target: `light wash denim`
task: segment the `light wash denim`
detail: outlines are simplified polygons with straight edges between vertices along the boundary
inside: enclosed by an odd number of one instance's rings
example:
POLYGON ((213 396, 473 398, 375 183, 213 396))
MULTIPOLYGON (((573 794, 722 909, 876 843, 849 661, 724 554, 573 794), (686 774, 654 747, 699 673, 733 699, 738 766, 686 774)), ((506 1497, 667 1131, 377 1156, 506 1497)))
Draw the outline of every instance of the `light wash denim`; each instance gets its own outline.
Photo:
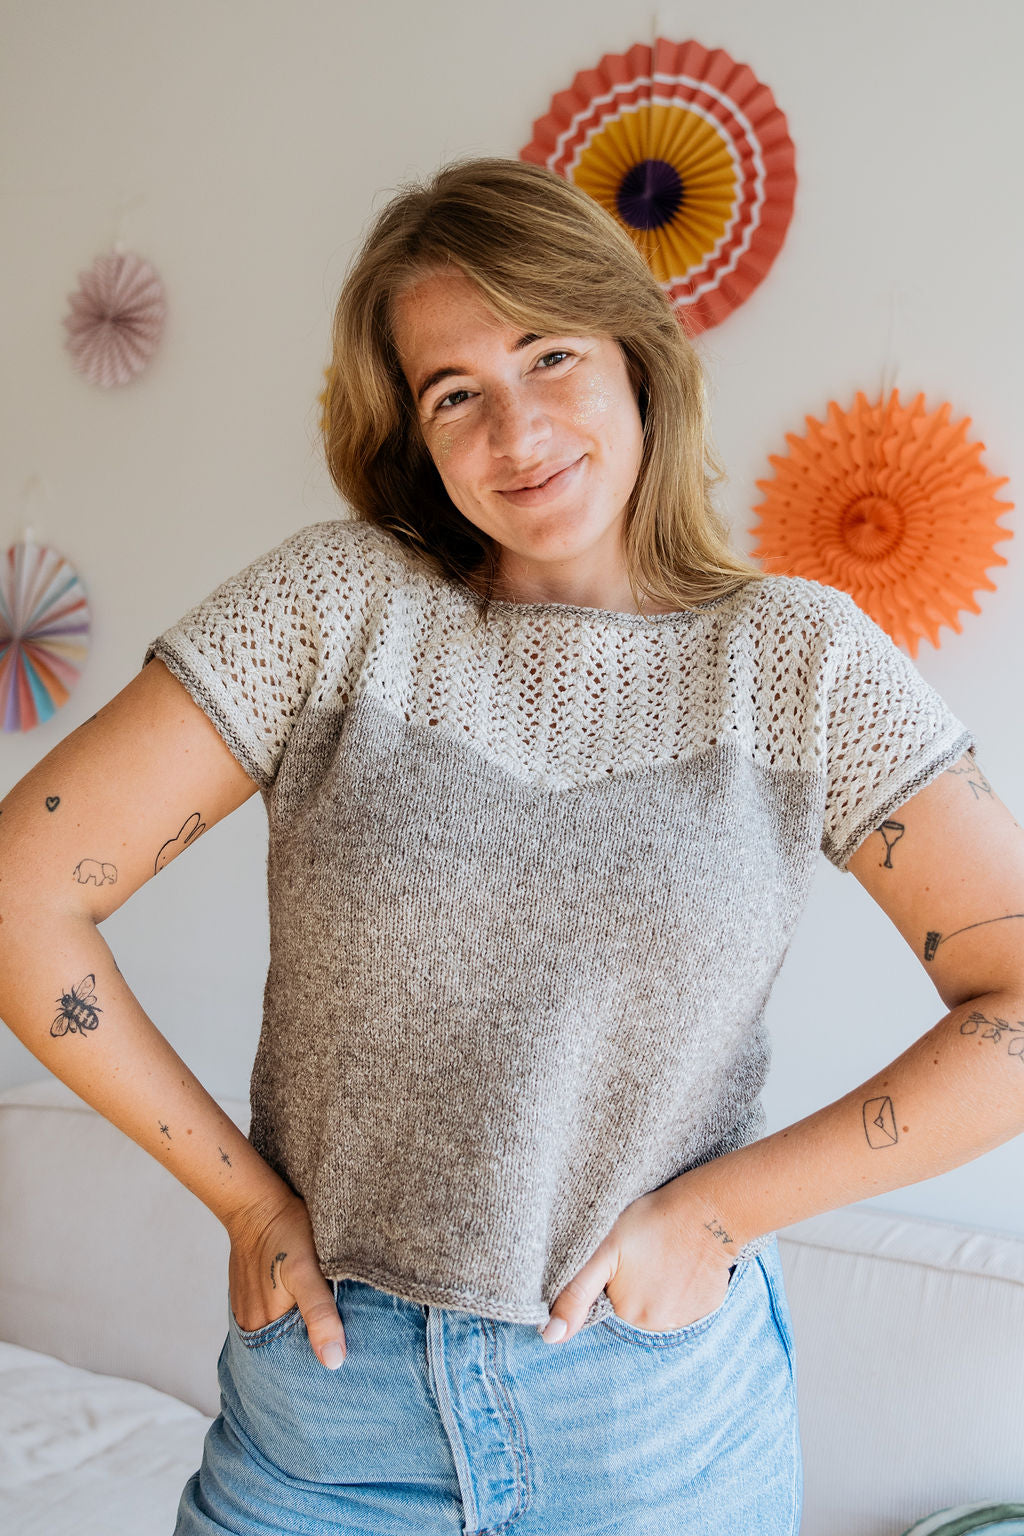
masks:
POLYGON ((314 1536, 718 1536, 796 1536, 802 1487, 789 1314, 774 1239, 761 1254, 736 1265, 723 1303, 706 1318, 670 1331, 645 1330, 614 1316, 589 1325, 564 1344, 545 1344, 533 1324, 509 1323, 453 1309, 414 1304, 354 1279, 333 1282, 349 1352, 334 1373, 317 1360, 297 1308, 260 1330, 244 1331, 231 1316, 218 1367, 223 1403, 205 1441, 202 1463, 182 1493, 174 1536, 276 1536, 283 1532, 314 1536))

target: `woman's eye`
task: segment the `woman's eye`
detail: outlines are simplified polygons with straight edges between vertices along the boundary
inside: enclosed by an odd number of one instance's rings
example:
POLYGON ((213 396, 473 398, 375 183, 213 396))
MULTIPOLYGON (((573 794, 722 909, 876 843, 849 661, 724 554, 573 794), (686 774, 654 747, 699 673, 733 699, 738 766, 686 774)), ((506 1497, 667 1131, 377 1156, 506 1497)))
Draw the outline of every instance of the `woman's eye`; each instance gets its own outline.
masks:
POLYGON ((569 351, 559 350, 544 355, 538 361, 537 367, 544 367, 553 366, 570 356, 569 351))
POLYGON ((463 403, 464 399, 469 397, 470 391, 463 389, 451 391, 448 395, 438 400, 434 410, 446 410, 463 403))

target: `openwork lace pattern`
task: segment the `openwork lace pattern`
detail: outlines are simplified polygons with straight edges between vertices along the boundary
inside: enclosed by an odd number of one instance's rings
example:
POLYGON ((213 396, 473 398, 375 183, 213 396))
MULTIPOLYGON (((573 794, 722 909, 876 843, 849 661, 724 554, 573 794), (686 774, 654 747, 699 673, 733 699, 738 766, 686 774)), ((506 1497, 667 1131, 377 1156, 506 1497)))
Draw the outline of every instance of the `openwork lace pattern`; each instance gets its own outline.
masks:
POLYGON ((434 574, 390 535, 361 521, 343 519, 305 528, 217 589, 152 646, 190 687, 201 686, 222 731, 264 788, 271 784, 297 718, 308 708, 333 719, 366 696, 415 728, 448 739, 538 791, 572 792, 619 775, 640 774, 730 746, 763 770, 820 774, 826 782, 822 847, 835 859, 862 816, 881 803, 890 787, 915 784, 915 771, 932 769, 936 752, 963 748, 964 729, 906 656, 847 594, 803 578, 770 576, 693 612, 646 617, 554 604, 494 603, 485 621, 473 593, 434 574))

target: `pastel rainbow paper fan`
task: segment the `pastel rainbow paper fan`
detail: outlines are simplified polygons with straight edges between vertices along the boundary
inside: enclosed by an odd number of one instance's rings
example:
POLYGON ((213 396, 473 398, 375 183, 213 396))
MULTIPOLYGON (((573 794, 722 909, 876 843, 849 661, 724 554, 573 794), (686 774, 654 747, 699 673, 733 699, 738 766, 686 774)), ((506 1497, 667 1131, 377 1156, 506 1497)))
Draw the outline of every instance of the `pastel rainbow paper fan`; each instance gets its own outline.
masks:
POLYGON ((5 731, 28 730, 48 720, 66 701, 77 679, 88 649, 89 611, 82 583, 68 561, 52 549, 24 541, 8 548, 0 565, 0 724, 5 731))
POLYGON ((740 305, 764 278, 782 245, 792 213, 796 187, 795 152, 785 119, 768 87, 721 49, 710 51, 694 41, 675 43, 659 38, 652 47, 637 43, 624 55, 605 55, 595 69, 578 72, 571 88, 554 96, 549 113, 533 124, 533 141, 520 152, 524 160, 548 166, 594 197, 629 232, 691 335, 718 324, 740 305))
POLYGON ((769 572, 802 576, 846 591, 913 658, 923 636, 939 647, 939 628, 946 624, 961 634, 960 611, 980 612, 974 590, 995 590, 986 569, 1008 563, 993 547, 1013 535, 996 520, 1014 504, 994 496, 1008 478, 989 476, 980 459, 986 445, 966 440, 971 418, 952 422, 949 402, 929 414, 922 393, 907 407, 895 391, 871 405, 861 391, 848 412, 831 400, 825 423, 808 416, 806 437, 786 434, 790 454, 770 457, 776 478, 756 481, 765 498, 753 510, 761 516, 752 552, 769 572))
POLYGON ((70 311, 63 322, 68 334, 65 342, 75 368, 97 385, 108 387, 129 383, 147 365, 161 338, 166 316, 166 303, 162 283, 152 266, 134 253, 115 250, 98 257, 90 271, 79 273, 79 288, 69 297, 70 311))

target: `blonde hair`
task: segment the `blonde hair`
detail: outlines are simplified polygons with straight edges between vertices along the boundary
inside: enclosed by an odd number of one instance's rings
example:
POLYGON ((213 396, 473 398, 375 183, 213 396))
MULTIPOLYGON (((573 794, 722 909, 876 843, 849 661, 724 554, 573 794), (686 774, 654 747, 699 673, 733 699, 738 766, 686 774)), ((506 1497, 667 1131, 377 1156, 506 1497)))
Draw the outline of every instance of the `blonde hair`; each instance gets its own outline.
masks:
POLYGON ((358 516, 388 530, 443 575, 493 594, 501 548, 463 516, 449 498, 422 438, 412 397, 398 358, 392 327, 393 303, 404 290, 425 275, 453 266, 472 282, 500 319, 533 334, 611 335, 623 349, 644 423, 641 465, 625 514, 623 544, 628 578, 639 609, 642 595, 681 609, 720 597, 764 573, 732 548, 725 524, 713 504, 712 492, 725 476, 710 439, 705 379, 701 362, 643 257, 609 214, 570 182, 543 167, 514 160, 482 158, 448 164, 427 181, 404 188, 377 215, 344 283, 336 309, 324 415, 325 452, 332 479, 358 516))

